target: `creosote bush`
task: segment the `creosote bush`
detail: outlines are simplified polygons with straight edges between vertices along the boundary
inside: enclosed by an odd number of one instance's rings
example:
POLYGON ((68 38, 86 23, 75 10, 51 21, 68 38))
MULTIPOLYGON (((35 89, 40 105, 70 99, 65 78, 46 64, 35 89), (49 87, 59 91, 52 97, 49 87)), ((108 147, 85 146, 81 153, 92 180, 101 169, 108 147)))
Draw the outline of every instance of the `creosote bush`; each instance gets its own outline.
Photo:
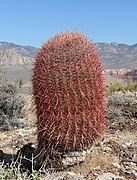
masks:
POLYGON ((135 103, 136 105, 137 99, 137 92, 133 91, 135 92, 125 91, 116 91, 107 96, 106 101, 107 113, 108 111, 107 115, 109 119, 116 119, 124 117, 123 107, 125 106, 129 107, 130 106, 134 106, 135 103))
POLYGON ((117 91, 123 91, 124 89, 124 87, 122 86, 123 85, 117 82, 116 83, 110 84, 109 88, 108 89, 109 93, 111 93, 117 91))
POLYGON ((116 107, 124 105, 130 105, 134 103, 137 97, 136 98, 137 94, 136 92, 132 92, 126 91, 127 92, 118 91, 116 92, 114 92, 108 96, 107 97, 107 102, 106 100, 107 106, 107 107, 111 106, 116 107))
POLYGON ((21 99, 21 98, 17 93, 17 88, 15 84, 10 83, 6 81, 1 80, 0 85, 0 125, 1 129, 6 130, 10 130, 14 128, 15 127, 21 127, 22 125, 18 119, 21 115, 21 111, 25 103, 25 101, 21 99))
POLYGON ((127 83, 124 85, 121 84, 117 82, 115 83, 113 83, 109 85, 107 89, 108 93, 112 93, 116 91, 124 91, 122 92, 127 91, 137 91, 137 82, 131 83, 132 82, 127 83))
POLYGON ((94 140, 102 133, 104 125, 104 83, 102 73, 101 63, 95 51, 92 43, 84 35, 77 32, 68 32, 64 33, 61 33, 48 40, 39 50, 36 56, 36 61, 34 67, 32 81, 34 98, 36 106, 37 114, 38 147, 39 152, 44 152, 48 149, 61 150, 80 150, 91 145, 94 140))

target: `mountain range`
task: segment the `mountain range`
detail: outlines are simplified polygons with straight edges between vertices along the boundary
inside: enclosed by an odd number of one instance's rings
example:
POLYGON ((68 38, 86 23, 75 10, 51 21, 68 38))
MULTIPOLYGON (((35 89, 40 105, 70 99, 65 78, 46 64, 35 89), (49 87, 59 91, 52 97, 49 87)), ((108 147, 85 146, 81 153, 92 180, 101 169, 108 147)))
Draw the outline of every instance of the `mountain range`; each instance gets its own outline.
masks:
MULTIPOLYGON (((94 43, 94 46, 99 55, 101 62, 102 60, 103 68, 106 69, 115 69, 126 68, 128 69, 137 68, 137 44, 132 45, 120 44, 116 43, 112 42, 114 43, 94 43)), ((34 62, 35 60, 35 56, 38 48, 30 46, 26 46, 18 45, 13 43, 5 42, 0 41, 0 66, 8 66, 6 67, 15 66, 22 66, 27 65, 31 66, 34 62)))

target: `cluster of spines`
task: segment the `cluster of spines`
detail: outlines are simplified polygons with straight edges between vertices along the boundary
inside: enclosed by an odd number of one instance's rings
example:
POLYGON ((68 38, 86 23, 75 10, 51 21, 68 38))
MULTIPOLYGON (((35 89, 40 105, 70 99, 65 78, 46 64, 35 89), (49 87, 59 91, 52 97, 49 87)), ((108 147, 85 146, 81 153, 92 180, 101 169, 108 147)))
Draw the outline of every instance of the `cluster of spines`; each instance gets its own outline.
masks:
POLYGON ((77 32, 69 32, 65 33, 62 33, 52 38, 46 43, 42 47, 38 52, 36 58, 36 62, 34 67, 33 80, 32 78, 33 86, 33 90, 35 102, 37 110, 38 143, 39 149, 44 148, 46 142, 50 148, 52 145, 54 148, 59 149, 67 150, 72 149, 82 149, 87 146, 91 145, 92 142, 102 131, 104 123, 104 105, 103 101, 104 95, 104 83, 103 81, 101 64, 96 53, 92 44, 86 37, 77 32))

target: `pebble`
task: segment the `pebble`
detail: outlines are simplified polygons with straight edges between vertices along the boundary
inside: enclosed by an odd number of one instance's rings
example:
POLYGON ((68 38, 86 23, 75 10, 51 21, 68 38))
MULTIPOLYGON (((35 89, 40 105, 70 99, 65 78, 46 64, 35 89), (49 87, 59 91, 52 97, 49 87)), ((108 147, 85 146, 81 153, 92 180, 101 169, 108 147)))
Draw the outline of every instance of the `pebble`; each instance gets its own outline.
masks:
POLYGON ((83 178, 84 177, 80 175, 73 172, 67 172, 66 177, 65 175, 66 180, 82 180, 83 178))
POLYGON ((109 173, 105 173, 101 175, 100 175, 95 179, 98 180, 114 180, 119 179, 120 180, 124 180, 124 178, 116 175, 112 173, 108 172, 109 173))
POLYGON ((115 162, 111 164, 116 168, 120 169, 121 167, 118 163, 115 162))

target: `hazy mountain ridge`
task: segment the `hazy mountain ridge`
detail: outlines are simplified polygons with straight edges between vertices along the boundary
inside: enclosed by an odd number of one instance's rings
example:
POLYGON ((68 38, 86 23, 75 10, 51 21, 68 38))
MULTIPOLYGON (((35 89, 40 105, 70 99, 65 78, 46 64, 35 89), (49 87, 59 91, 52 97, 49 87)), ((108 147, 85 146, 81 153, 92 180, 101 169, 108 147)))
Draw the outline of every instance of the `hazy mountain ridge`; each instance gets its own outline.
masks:
POLYGON ((26 56, 25 54, 25 56, 21 54, 16 52, 15 50, 11 49, 7 49, 4 51, 0 51, 0 65, 3 66, 1 65, 9 66, 24 65, 31 65, 32 63, 33 61, 34 63, 34 58, 32 57, 26 56))
MULTIPOLYGON (((109 69, 126 68, 137 68, 137 44, 131 45, 122 44, 114 43, 96 43, 94 44, 96 49, 99 54, 101 60, 105 69, 109 69)), ((35 58, 34 60, 37 50, 37 48, 36 47, 28 46, 23 46, 12 43, 4 42, 0 42, 0 66, 6 66, 25 65, 32 65, 35 60, 35 58)))
POLYGON ((95 43, 95 47, 100 56, 100 58, 102 62, 105 69, 109 69, 126 68, 137 68, 137 44, 131 45, 122 44, 114 43, 109 43, 111 44, 105 43, 95 43))
POLYGON ((31 65, 34 61, 36 59, 34 59, 36 52, 37 48, 29 46, 23 46, 12 43, 4 42, 0 42, 0 65, 3 66, 8 66, 25 65, 31 65))
POLYGON ((36 53, 37 48, 36 47, 28 46, 24 46, 12 43, 5 42, 1 42, 0 40, 0 51, 4 51, 8 49, 11 49, 24 56, 34 57, 36 53))

